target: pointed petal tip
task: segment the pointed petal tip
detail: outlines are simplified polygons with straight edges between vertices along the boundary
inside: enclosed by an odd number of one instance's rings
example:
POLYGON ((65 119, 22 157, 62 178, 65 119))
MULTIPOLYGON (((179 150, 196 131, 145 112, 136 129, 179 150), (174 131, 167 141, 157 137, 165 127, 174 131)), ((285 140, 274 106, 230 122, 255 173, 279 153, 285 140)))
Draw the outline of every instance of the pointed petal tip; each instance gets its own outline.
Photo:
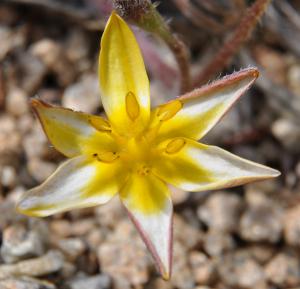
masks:
POLYGON ((271 170, 270 177, 272 178, 279 177, 281 174, 281 172, 275 169, 270 168, 271 170))

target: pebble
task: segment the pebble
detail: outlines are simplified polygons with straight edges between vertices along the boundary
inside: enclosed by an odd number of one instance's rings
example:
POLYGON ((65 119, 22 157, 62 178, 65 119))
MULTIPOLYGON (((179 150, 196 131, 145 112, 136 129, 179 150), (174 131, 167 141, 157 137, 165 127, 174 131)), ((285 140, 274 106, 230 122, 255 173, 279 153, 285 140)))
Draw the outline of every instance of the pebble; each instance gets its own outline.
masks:
POLYGON ((11 189, 16 186, 17 182, 17 176, 16 169, 12 166, 3 166, 3 168, 0 168, 0 182, 2 185, 11 189))
POLYGON ((148 253, 138 234, 132 224, 128 221, 119 221, 115 232, 109 236, 107 240, 100 245, 97 253, 100 266, 103 272, 111 276, 113 282, 117 282, 118 284, 123 286, 132 285, 136 286, 144 284, 148 281, 149 277, 150 261, 148 253))
POLYGON ((58 240, 57 245, 60 250, 71 260, 75 260, 85 252, 86 248, 86 246, 82 239, 76 238, 69 238, 67 239, 62 239, 58 240))
POLYGON ((95 222, 94 218, 87 218, 83 219, 79 219, 72 223, 71 231, 72 235, 79 236, 85 236, 90 232, 96 229, 95 226, 95 222))
POLYGON ((25 43, 25 35, 24 31, 21 26, 19 29, 14 30, 7 27, 1 25, 0 28, 0 37, 1 41, 0 48, 0 61, 2 61, 8 53, 9 53, 13 50, 24 45, 25 43))
POLYGON ((193 289, 195 286, 195 281, 193 275, 193 273, 189 265, 189 262, 187 249, 183 244, 176 240, 175 239, 173 246, 173 254, 172 275, 171 282, 175 288, 182 289, 193 289))
POLYGON ((25 151, 26 156, 28 159, 39 158, 43 158, 49 154, 50 149, 50 145, 44 132, 38 120, 36 120, 32 127, 32 128, 31 132, 24 137, 22 141, 23 147, 25 151))
POLYGON ((213 229, 225 232, 234 232, 237 228, 240 210, 241 210, 242 202, 240 197, 234 194, 222 192, 218 192, 211 195, 203 205, 199 206, 197 213, 200 220, 204 223, 211 229, 213 229))
POLYGON ((28 110, 28 98, 24 90, 23 90, 19 88, 15 87, 10 89, 7 95, 6 100, 6 110, 14 116, 19 117, 25 114, 28 110))
POLYGON ((300 285, 300 267, 299 256, 294 251, 290 250, 285 252, 279 253, 271 259, 269 263, 265 266, 265 273, 269 281, 273 284, 282 288, 289 288, 300 285))
POLYGON ((18 57, 17 61, 18 65, 18 73, 21 75, 18 79, 18 84, 21 89, 29 96, 34 96, 38 92, 45 77, 48 71, 46 65, 37 57, 33 55, 29 52, 22 52, 18 57))
POLYGON ((5 265, 0 265, 0 279, 8 278, 14 276, 19 276, 21 275, 37 277, 35 276, 41 276, 56 272, 62 269, 64 262, 63 256, 61 252, 55 250, 51 250, 46 254, 40 257, 30 259, 19 262, 15 264, 5 265))
POLYGON ((173 204, 176 205, 184 203, 189 197, 190 193, 186 191, 182 190, 178 188, 172 187, 170 187, 171 192, 171 196, 173 204))
POLYGON ((69 283, 70 288, 73 289, 107 289, 111 288, 111 280, 109 276, 108 275, 100 274, 99 275, 88 277, 79 278, 74 280, 69 283))
POLYGON ((33 278, 25 277, 19 277, 17 278, 9 278, 2 280, 0 280, 0 288, 3 289, 56 289, 56 286, 49 282, 45 281, 38 280, 33 278))
POLYGON ((239 229, 239 233, 241 237, 245 240, 250 241, 266 241, 272 243, 278 242, 281 237, 282 229, 282 225, 283 211, 278 206, 261 194, 253 194, 248 200, 249 206, 243 214, 240 220, 239 229))
POLYGON ((223 256, 219 259, 217 267, 219 274, 224 283, 232 288, 243 288, 247 289, 258 288, 258 286, 265 286, 265 277, 263 269, 254 259, 250 257, 248 253, 243 251, 237 251, 223 256))
POLYGON ((62 106, 72 109, 76 111, 80 111, 92 114, 96 113, 97 109, 99 108, 101 99, 100 97, 99 82, 98 78, 96 74, 87 74, 82 76, 78 82, 71 85, 64 91, 62 98, 62 106))
POLYGON ((57 236, 59 238, 64 238, 69 237, 72 233, 72 225, 70 221, 63 219, 59 219, 57 220, 51 220, 53 221, 49 224, 50 230, 52 233, 51 235, 57 236))
POLYGON ((214 262, 207 257, 204 253, 196 251, 192 251, 189 255, 189 262, 191 265, 193 276, 197 284, 205 285, 210 284, 215 280, 216 276, 216 270, 214 262))
POLYGON ((205 234, 203 245, 205 252, 211 256, 219 256, 229 251, 235 249, 236 245, 233 238, 230 234, 222 232, 223 231, 213 230, 208 230, 210 231, 205 234))
POLYGON ((1 256, 5 263, 14 263, 21 260, 32 257, 41 256, 44 252, 44 245, 42 239, 37 231, 29 230, 29 231, 22 225, 15 224, 6 228, 3 233, 3 237, 1 249, 1 256))
POLYGON ((55 74, 60 85, 64 87, 72 83, 76 76, 75 71, 72 67, 72 64, 68 58, 65 52, 64 48, 59 42, 49 39, 45 38, 35 43, 31 46, 29 51, 35 56, 39 58, 47 67, 51 71, 55 74))
POLYGON ((18 156, 21 152, 20 148, 21 146, 21 136, 18 131, 17 128, 15 119, 11 116, 7 115, 3 115, 1 116, 0 117, 0 164, 7 163, 5 164, 14 162, 15 156, 18 156))
POLYGON ((288 119, 282 118, 277 120, 276 120, 272 126, 272 131, 274 135, 286 148, 292 152, 296 153, 300 152, 299 144, 300 132, 299 126, 295 123, 288 119))
POLYGON ((56 170, 57 166, 57 165, 51 162, 42 160, 38 158, 32 158, 31 160, 30 158, 27 164, 27 167, 30 174, 36 181, 40 183, 44 181, 56 170))
POLYGON ((296 205, 296 206, 289 209, 285 212, 283 224, 284 232, 284 237, 287 243, 288 244, 294 246, 300 246, 300 205, 296 205))
POLYGON ((196 247, 201 244, 202 244, 203 240, 203 232, 198 228, 192 225, 179 215, 178 214, 174 214, 173 221, 174 222, 173 229, 174 239, 179 241, 181 243, 188 249, 192 249, 196 247), (189 236, 188 238, 185 236, 189 236))

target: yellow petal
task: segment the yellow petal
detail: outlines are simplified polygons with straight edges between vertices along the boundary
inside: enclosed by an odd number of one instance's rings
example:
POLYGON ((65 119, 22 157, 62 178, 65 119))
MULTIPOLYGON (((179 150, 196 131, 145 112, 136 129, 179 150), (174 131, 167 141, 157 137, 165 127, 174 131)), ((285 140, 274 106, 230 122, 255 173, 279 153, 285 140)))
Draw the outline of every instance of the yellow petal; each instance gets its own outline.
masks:
POLYGON ((155 160, 154 164, 153 173, 161 178, 168 183, 187 191, 198 191, 218 189, 241 185, 249 182, 271 178, 278 176, 280 173, 276 170, 270 168, 241 158, 217 147, 205 145, 189 139, 185 139, 186 143, 178 150, 171 154, 168 151, 168 146, 173 140, 165 141, 159 145, 164 151, 160 157, 155 160))
POLYGON ((109 132, 109 125, 105 120, 100 117, 87 114, 60 107, 55 107, 35 99, 34 98, 31 102, 33 108, 36 113, 49 140, 57 150, 64 154, 65 156, 70 157, 78 156, 88 149, 93 143, 97 150, 106 149, 111 149, 114 145, 114 140, 109 132))
POLYGON ((71 209, 89 207, 105 203, 113 197, 119 190, 125 179, 125 174, 122 170, 118 162, 108 164, 100 162, 80 156, 69 160, 61 165, 44 183, 37 187, 30 190, 22 197, 17 206, 17 210, 21 213, 32 216, 48 216, 59 212, 63 212, 71 209))
POLYGON ((196 139, 202 138, 220 119, 239 98, 252 84, 258 75, 258 71, 253 68, 249 68, 228 76, 213 83, 191 92, 153 110, 151 114, 152 126, 160 120, 161 111, 168 109, 168 113, 171 117, 162 121, 158 134, 158 139, 162 141, 162 140, 175 137, 180 136, 196 139))
POLYGON ((142 175, 134 174, 130 176, 122 190, 120 196, 133 222, 137 228, 154 259, 161 274, 164 279, 169 279, 171 270, 172 242, 172 205, 169 194, 169 190, 164 182, 150 174, 146 175, 142 175))
POLYGON ((107 24, 101 40, 101 47, 99 61, 99 69, 100 85, 103 105, 110 121, 121 134, 127 135, 137 130, 141 130, 147 124, 150 113, 150 100, 149 83, 141 53, 133 33, 123 19, 113 12, 107 24))

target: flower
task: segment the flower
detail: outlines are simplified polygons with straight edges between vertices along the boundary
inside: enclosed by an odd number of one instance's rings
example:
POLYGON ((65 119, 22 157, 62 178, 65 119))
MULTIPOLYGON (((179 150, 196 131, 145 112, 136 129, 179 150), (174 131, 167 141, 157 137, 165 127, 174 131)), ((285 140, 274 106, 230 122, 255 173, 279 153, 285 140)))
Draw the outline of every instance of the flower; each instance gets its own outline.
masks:
POLYGON ((17 206, 19 212, 32 216, 46 216, 72 209, 104 204, 118 193, 123 204, 154 258, 163 278, 168 279, 171 273, 172 231, 172 205, 170 191, 167 184, 189 191, 202 191, 229 187, 278 176, 279 172, 275 170, 238 157, 217 147, 205 145, 197 142, 214 126, 239 97, 248 89, 258 76, 258 71, 254 68, 245 69, 150 110, 150 98, 149 83, 141 54, 133 33, 124 21, 117 14, 112 13, 102 37, 99 61, 99 72, 102 100, 108 119, 64 108, 52 106, 36 99, 31 100, 32 107, 39 118, 45 132, 54 147, 70 159, 64 163, 41 185, 28 191, 21 199, 17 206))

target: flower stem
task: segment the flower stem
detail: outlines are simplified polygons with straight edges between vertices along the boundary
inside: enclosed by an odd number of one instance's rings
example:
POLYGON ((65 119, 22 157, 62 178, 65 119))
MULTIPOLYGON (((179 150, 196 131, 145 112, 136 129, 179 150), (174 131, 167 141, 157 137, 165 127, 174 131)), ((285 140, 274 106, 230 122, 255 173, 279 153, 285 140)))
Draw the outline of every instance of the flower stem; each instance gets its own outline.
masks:
POLYGON ((248 40, 257 24, 267 7, 267 6, 271 0, 256 0, 246 11, 244 16, 236 29, 226 41, 220 49, 208 64, 201 71, 195 78, 193 82, 193 86, 196 87, 205 83, 212 77, 222 70, 228 65, 232 58, 246 41, 248 40))

